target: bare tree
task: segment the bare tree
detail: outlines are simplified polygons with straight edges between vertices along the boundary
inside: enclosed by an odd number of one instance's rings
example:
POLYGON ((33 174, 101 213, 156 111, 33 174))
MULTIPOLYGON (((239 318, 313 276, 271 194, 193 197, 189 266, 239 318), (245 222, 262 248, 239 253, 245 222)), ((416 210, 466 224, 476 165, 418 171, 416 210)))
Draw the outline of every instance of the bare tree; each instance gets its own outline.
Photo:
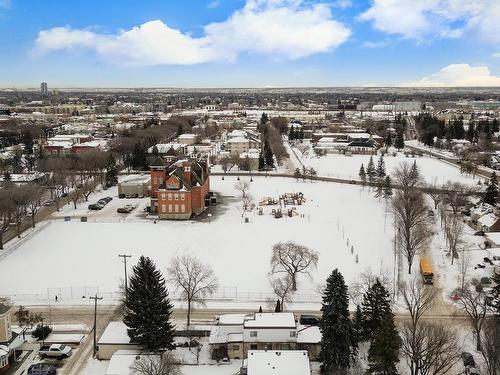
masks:
POLYGON ((192 306, 195 302, 203 305, 206 297, 211 295, 217 290, 218 286, 217 278, 214 273, 211 267, 202 263, 197 259, 191 256, 186 255, 173 258, 168 269, 170 276, 169 280, 175 287, 181 291, 181 296, 187 303, 187 326, 190 327, 190 319, 192 306))
POLYGON ((293 289, 292 291, 293 281, 290 275, 286 275, 282 277, 269 277, 270 284, 274 294, 280 301, 283 310, 285 302, 289 304, 292 300, 293 289))
POLYGON ((46 190, 42 186, 36 185, 27 185, 26 187, 28 199, 27 206, 27 213, 31 216, 32 222, 32 227, 35 228, 35 217, 41 207, 42 203, 41 204, 42 197, 46 190))
POLYGON ((12 216, 14 211, 13 202, 11 192, 11 188, 5 187, 0 189, 0 246, 0 250, 3 249, 3 238, 5 233, 9 230, 12 216))
POLYGON ((252 197, 250 193, 249 194, 250 185, 249 181, 239 181, 234 185, 235 189, 239 192, 239 196, 241 201, 242 207, 242 217, 246 211, 250 208, 252 201, 252 197))
POLYGON ((473 289, 468 285, 463 289, 459 289, 454 292, 458 297, 458 302, 465 311, 467 316, 476 340, 476 349, 481 352, 481 337, 483 326, 488 308, 487 298, 482 290, 473 289))
POLYGON ((482 337, 481 353, 485 363, 485 369, 487 375, 496 375, 500 374, 500 323, 498 317, 494 317, 488 319, 485 323, 485 328, 483 332, 482 337))
POLYGON ((413 328, 411 322, 405 322, 401 330, 402 346, 402 352, 405 357, 410 370, 410 375, 446 375, 460 359, 460 354, 463 348, 459 345, 457 335, 455 331, 444 327, 440 325, 424 322, 420 322, 413 328))
POLYGON ((471 193, 471 188, 459 183, 448 182, 444 187, 444 191, 442 194, 442 201, 445 205, 449 206, 452 210, 454 215, 458 215, 459 211, 463 207, 467 204, 466 196, 471 193))
POLYGON ((130 368, 134 374, 147 375, 181 375, 180 364, 178 360, 172 352, 165 352, 160 354, 142 355, 137 359, 135 361, 130 368))
POLYGON ((441 201, 442 197, 442 193, 439 189, 438 185, 437 184, 437 178, 434 178, 432 184, 429 185, 427 189, 427 195, 432 199, 434 206, 435 211, 438 207, 438 205, 441 201))
POLYGON ((411 325, 412 329, 416 329, 416 327, 420 321, 421 317, 433 306, 437 292, 435 288, 424 286, 420 278, 413 277, 411 280, 401 283, 399 287, 400 292, 411 319, 411 325))
MULTIPOLYGON (((350 283, 349 288, 349 295, 354 304, 359 305, 362 303, 364 296, 375 282, 377 279, 390 294, 391 294, 393 290, 393 282, 391 273, 389 269, 385 268, 380 268, 379 272, 374 272, 371 268, 367 268, 362 272, 350 283)), ((320 294, 324 291, 324 286, 322 286, 320 294)))
POLYGON ((463 239, 464 225, 461 219, 459 214, 451 214, 446 216, 444 223, 444 231, 449 250, 449 254, 451 258, 451 264, 454 264, 454 259, 458 258, 458 251, 460 247, 463 243, 463 239))
POLYGON ((471 259, 471 255, 470 252, 463 248, 461 252, 461 255, 459 259, 459 269, 460 273, 461 289, 463 291, 466 286, 466 279, 468 272, 470 268, 471 259))
POLYGON ((305 246, 290 241, 285 243, 280 242, 274 245, 272 250, 271 265, 271 274, 282 273, 288 274, 292 280, 292 291, 297 291, 297 276, 302 273, 311 276, 310 271, 317 268, 319 257, 319 253, 305 246))
POLYGON ((429 240, 429 231, 427 221, 427 210, 422 192, 416 189, 409 190, 398 190, 392 202, 392 209, 395 221, 395 227, 398 250, 406 257, 408 266, 408 272, 410 275, 414 257, 423 251, 427 245, 429 240))

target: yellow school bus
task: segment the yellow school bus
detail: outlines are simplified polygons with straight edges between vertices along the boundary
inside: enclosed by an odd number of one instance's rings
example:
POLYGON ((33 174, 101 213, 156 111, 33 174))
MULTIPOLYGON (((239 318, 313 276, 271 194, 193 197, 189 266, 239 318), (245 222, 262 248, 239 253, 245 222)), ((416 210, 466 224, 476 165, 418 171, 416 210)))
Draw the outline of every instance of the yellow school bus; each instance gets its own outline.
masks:
POLYGON ((420 261, 420 270, 423 280, 425 284, 433 284, 433 276, 432 268, 427 258, 422 258, 420 261))

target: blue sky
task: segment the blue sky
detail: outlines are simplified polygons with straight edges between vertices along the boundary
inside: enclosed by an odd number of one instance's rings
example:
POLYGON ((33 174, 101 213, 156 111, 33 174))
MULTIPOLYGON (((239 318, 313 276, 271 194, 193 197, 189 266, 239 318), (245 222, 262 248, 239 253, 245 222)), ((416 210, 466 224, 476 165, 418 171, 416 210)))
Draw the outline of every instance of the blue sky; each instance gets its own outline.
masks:
POLYGON ((0 41, 2 48, 0 63, 0 87, 34 87, 44 80, 52 87, 232 87, 311 86, 412 85, 425 86, 500 86, 500 2, 489 0, 239 0, 118 0, 49 0, 0 0, 0 41))

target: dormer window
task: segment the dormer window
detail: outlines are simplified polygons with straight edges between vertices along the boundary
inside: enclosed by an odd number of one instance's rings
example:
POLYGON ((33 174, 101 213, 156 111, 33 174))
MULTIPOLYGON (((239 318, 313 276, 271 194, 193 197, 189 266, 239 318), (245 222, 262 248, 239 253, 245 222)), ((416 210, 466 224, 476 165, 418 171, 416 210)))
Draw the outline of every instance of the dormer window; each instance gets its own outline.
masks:
POLYGON ((190 166, 185 166, 184 168, 184 172, 190 172, 191 169, 190 166))

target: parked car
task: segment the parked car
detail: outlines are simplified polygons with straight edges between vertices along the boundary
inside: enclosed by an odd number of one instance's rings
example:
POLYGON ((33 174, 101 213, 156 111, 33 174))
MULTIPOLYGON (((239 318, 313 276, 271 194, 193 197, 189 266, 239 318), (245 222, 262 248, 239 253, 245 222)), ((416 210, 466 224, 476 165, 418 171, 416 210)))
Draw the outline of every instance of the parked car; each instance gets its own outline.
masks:
POLYGON ((117 196, 121 199, 122 199, 126 197, 126 195, 122 193, 121 193, 117 196))
POLYGON ((492 282, 491 278, 487 277, 482 277, 480 281, 482 285, 488 285, 492 284, 492 282))
POLYGON ((464 366, 467 367, 474 367, 476 366, 474 358, 472 354, 468 352, 462 352, 461 356, 463 363, 464 366))
POLYGON ((120 213, 130 213, 130 210, 128 208, 124 207, 121 207, 117 209, 117 212, 120 213))
POLYGON ((48 200, 44 202, 43 201, 43 206, 46 206, 47 207, 52 205, 53 203, 53 201, 52 200, 48 200))
POLYGON ((62 193, 61 196, 63 198, 68 196, 68 193, 62 193))
POLYGON ((486 235, 483 233, 485 232, 481 230, 476 232, 473 234, 476 236, 482 236, 486 235))
POLYGON ((89 210, 101 210, 103 207, 101 205, 97 204, 90 204, 88 207, 89 210))
POLYGON ((34 364, 29 367, 27 373, 27 374, 32 375, 55 375, 57 371, 56 367, 47 364, 41 363, 37 363, 39 364, 34 364))
POLYGON ((299 320, 300 324, 304 325, 313 326, 318 326, 320 322, 320 320, 318 317, 311 315, 301 315, 299 320))
POLYGON ((107 202, 105 203, 110 203, 108 202, 112 201, 113 198, 108 196, 106 197, 105 197, 99 200, 102 201, 100 200, 107 202))
POLYGON ((66 358, 70 356, 72 352, 72 348, 63 344, 53 344, 49 345, 44 345, 40 347, 39 354, 41 358, 44 358, 49 357, 63 359, 61 358, 66 358))

